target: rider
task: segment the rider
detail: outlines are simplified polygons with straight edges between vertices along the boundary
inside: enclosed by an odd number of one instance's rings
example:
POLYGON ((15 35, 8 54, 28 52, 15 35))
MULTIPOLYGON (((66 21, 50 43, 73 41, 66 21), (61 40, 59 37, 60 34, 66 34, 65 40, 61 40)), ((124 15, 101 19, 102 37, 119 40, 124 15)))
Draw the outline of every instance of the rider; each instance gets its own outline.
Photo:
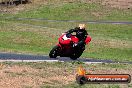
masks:
POLYGON ((87 37, 88 34, 86 30, 85 29, 85 24, 79 24, 79 26, 74 28, 75 29, 71 29, 65 33, 67 33, 67 35, 68 35, 74 32, 76 33, 76 37, 80 40, 79 41, 77 44, 73 44, 73 48, 74 47, 82 45, 85 45, 85 41, 87 37))

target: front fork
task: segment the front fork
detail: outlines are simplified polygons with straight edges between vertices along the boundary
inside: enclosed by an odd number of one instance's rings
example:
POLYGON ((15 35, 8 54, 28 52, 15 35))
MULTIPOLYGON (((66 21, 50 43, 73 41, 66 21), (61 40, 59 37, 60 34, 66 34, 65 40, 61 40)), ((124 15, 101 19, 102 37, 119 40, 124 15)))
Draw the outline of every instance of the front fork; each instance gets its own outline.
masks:
POLYGON ((59 46, 57 54, 59 57, 62 51, 62 45, 61 44, 57 44, 58 48, 59 46))

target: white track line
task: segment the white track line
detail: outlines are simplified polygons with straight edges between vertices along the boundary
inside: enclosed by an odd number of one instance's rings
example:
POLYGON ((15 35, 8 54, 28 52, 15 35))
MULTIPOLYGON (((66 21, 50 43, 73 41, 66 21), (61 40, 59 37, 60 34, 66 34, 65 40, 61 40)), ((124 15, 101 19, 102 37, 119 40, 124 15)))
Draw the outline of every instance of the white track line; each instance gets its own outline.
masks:
MULTIPOLYGON (((6 59, 8 60, 0 60, 0 62, 63 62, 65 61, 53 60, 12 60, 6 59)), ((84 62, 82 63, 89 64, 95 64, 104 63, 102 62, 84 62)))

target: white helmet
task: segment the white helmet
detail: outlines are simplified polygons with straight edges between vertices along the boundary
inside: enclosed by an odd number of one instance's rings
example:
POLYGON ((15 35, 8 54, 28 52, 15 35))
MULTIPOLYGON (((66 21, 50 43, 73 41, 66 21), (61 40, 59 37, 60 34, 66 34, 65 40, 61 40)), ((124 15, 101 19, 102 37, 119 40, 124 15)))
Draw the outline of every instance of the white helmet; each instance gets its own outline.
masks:
POLYGON ((79 28, 81 29, 85 29, 85 24, 79 24, 79 28))

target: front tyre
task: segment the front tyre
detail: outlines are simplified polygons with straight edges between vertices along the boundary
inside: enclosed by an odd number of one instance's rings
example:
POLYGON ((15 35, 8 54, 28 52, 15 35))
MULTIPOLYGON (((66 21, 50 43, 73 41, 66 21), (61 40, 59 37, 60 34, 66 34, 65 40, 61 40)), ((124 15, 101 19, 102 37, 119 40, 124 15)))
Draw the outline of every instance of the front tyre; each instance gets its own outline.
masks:
POLYGON ((49 56, 51 58, 56 58, 58 54, 59 50, 59 46, 55 45, 57 46, 54 46, 52 50, 50 51, 49 56))

